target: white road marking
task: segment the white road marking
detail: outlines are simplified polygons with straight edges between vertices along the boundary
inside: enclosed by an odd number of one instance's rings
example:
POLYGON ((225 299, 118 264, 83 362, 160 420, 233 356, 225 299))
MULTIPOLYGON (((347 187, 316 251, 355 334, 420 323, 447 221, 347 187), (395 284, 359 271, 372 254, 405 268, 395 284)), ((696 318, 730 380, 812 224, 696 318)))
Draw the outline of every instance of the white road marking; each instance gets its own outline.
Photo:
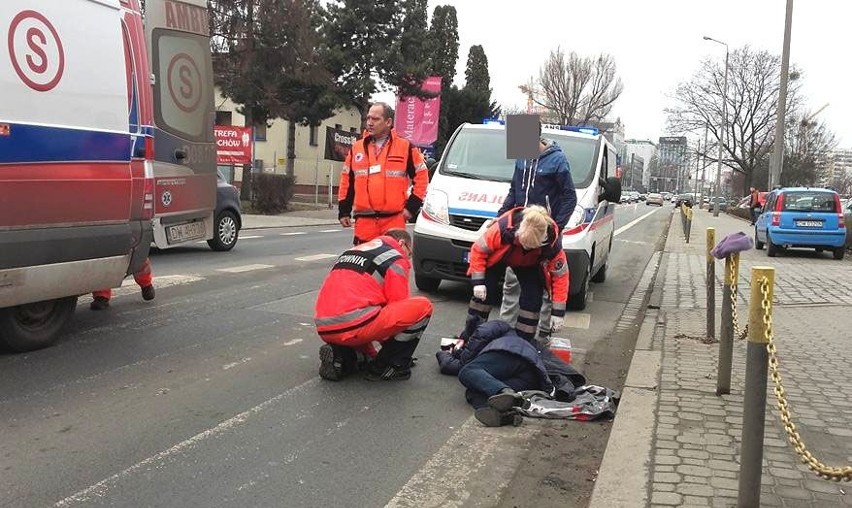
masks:
POLYGON ((626 231, 640 222, 660 209, 656 209, 641 216, 627 224, 621 227, 614 232, 614 236, 620 235, 622 233, 626 231))
POLYGON ((263 236, 261 235, 253 235, 249 236, 240 236, 239 239, 242 240, 252 239, 263 238, 263 236))
POLYGON ((314 326, 314 324, 313 323, 309 323, 299 322, 301 323, 297 323, 301 326, 314 326))
POLYGON ((237 361, 223 366, 223 370, 229 370, 229 369, 252 360, 251 359, 250 357, 246 357, 237 361))
POLYGON ((306 232, 302 231, 298 232, 295 232, 281 233, 280 236, 288 236, 303 235, 307 234, 306 232))
POLYGON ((319 231, 321 233, 328 233, 339 232, 343 230, 341 229, 331 229, 327 230, 323 230, 319 231))
POLYGON ((273 265, 261 264, 252 264, 228 268, 216 269, 220 272, 233 273, 239 273, 257 270, 270 268, 274 267, 273 265))
POLYGON ((303 342, 303 339, 294 339, 283 343, 284 346, 289 346, 297 344, 303 342))
MULTIPOLYGON (((153 279, 153 284, 156 289, 192 283, 203 280, 203 277, 195 275, 167 275, 165 276, 155 276, 153 279)), ((133 294, 141 291, 131 276, 122 281, 121 287, 113 289, 112 296, 124 296, 133 294)), ((78 304, 89 304, 92 300, 92 296, 90 294, 79 297, 78 304)))
POLYGON ((338 257, 338 254, 333 254, 321 253, 323 254, 318 254, 300 257, 295 258, 296 261, 314 261, 338 257))
POLYGON ((158 463, 163 463, 167 459, 206 440, 231 431, 247 421, 251 417, 256 415, 297 391, 302 391, 319 382, 319 378, 315 377, 304 383, 279 394, 229 419, 186 440, 181 442, 166 450, 149 457, 93 485, 57 502, 54 506, 58 507, 85 502, 94 497, 102 497, 109 489, 136 472, 158 463))
POLYGON ((634 244, 643 245, 653 245, 653 243, 651 242, 640 241, 630 240, 620 239, 616 239, 616 241, 624 243, 634 244))

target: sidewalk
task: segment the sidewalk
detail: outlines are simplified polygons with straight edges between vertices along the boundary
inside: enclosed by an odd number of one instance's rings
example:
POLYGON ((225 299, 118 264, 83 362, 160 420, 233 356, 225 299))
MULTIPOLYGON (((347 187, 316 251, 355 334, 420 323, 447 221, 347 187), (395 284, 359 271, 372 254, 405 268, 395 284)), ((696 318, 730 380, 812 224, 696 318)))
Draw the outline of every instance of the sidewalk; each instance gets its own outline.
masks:
MULTIPOLYGON (((706 344, 705 237, 707 226, 716 228, 716 242, 732 232, 743 231, 752 236, 754 230, 746 221, 724 214, 714 218, 711 212, 695 208, 690 244, 685 242, 678 211, 673 216, 646 318, 641 328, 623 393, 589 507, 596 508, 666 506, 736 507, 737 503, 745 369, 746 341, 735 341, 730 395, 716 396, 718 343, 706 344)), ((817 459, 829 466, 852 465, 852 390, 848 389, 852 370, 852 261, 834 261, 828 253, 800 250, 769 259, 765 250, 741 253, 738 308, 740 329, 747 321, 752 266, 770 266, 776 269, 773 326, 783 383, 794 421, 807 447, 817 459)), ((807 469, 787 442, 769 377, 760 506, 809 507, 852 507, 852 484, 821 479, 807 469)), ((716 261, 716 337, 720 331, 719 315, 725 261, 716 261)))
POLYGON ((242 214, 242 230, 269 228, 292 227, 320 226, 333 225, 339 226, 338 217, 338 211, 336 207, 331 209, 326 208, 322 208, 311 210, 300 210, 290 211, 277 215, 268 215, 242 214))

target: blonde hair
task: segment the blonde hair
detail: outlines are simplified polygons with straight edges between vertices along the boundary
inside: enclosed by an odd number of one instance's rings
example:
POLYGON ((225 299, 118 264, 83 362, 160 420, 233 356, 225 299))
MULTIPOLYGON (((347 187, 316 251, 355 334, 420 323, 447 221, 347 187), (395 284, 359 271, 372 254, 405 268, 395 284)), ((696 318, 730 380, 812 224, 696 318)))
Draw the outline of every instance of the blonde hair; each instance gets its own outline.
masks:
POLYGON ((554 227, 555 223, 544 207, 537 205, 532 205, 523 210, 521 223, 518 228, 516 236, 519 242, 524 248, 529 249, 537 248, 544 244, 547 238, 548 228, 554 227))

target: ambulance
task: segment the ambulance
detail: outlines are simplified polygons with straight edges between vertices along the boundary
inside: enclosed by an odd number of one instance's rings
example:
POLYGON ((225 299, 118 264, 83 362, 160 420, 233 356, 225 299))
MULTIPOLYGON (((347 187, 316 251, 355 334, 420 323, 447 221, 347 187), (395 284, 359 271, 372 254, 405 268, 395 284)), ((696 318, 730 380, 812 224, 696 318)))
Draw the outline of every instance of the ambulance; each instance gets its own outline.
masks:
MULTIPOLYGON (((449 141, 439 162, 414 229, 414 263, 415 284, 421 291, 432 292, 437 290, 442 280, 468 281, 469 249, 496 216, 509 189, 514 170, 514 160, 506 159, 506 129, 503 121, 491 121, 480 124, 466 123, 458 127, 449 141)), ((542 137, 556 142, 566 155, 577 194, 577 205, 563 232, 562 245, 568 259, 570 278, 567 308, 581 311, 587 305, 590 282, 604 283, 614 235, 614 212, 621 195, 621 186, 616 174, 616 151, 614 145, 594 128, 543 124, 542 137)))
POLYGON ((75 310, 77 298, 94 290, 119 286, 124 278, 138 270, 147 257, 152 243, 164 249, 213 237, 213 213, 216 197, 216 155, 213 134, 213 84, 206 0, 147 0, 144 12, 138 0, 3 0, 0 4, 0 211, 0 344, 15 351, 28 351, 52 345, 75 310))

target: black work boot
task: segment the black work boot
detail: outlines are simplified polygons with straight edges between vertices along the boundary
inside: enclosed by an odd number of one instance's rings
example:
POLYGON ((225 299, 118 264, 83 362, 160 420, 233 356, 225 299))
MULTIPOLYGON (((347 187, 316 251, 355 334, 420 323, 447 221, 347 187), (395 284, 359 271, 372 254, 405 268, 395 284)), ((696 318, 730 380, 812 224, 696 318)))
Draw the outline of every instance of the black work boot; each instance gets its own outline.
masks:
POLYGON ((487 402, 490 407, 500 412, 505 412, 517 407, 524 407, 528 402, 519 394, 510 388, 505 388, 500 392, 490 397, 489 397, 487 402))
POLYGON ((411 376, 411 369, 407 366, 397 366, 374 361, 368 368, 363 379, 370 381, 387 381, 408 380, 411 376))
POLYGON ((90 309, 98 311, 107 309, 109 306, 109 299, 101 296, 96 296, 93 300, 90 305, 90 309))
POLYGON ((319 350, 319 355, 321 363, 319 369, 319 374, 321 378, 331 381, 339 381, 343 374, 343 363, 341 359, 336 359, 335 357, 334 350, 331 344, 323 344, 319 350))
POLYGON ((155 299, 155 289, 153 285, 149 285, 141 288, 142 297, 145 301, 149 301, 155 299))
POLYGON ((484 407, 482 408, 476 409, 474 415, 477 420, 487 427, 497 427, 509 425, 516 426, 521 425, 523 419, 521 415, 513 411, 505 412, 501 412, 491 407, 484 407))

